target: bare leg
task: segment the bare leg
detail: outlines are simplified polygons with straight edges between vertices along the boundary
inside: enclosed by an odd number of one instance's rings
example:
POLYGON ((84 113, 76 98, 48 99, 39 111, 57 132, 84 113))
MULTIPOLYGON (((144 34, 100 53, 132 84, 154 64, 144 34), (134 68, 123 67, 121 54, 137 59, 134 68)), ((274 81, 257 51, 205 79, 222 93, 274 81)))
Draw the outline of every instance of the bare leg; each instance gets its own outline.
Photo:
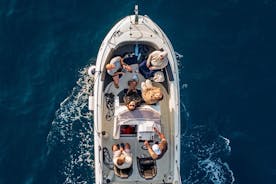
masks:
POLYGON ((153 160, 154 158, 154 160, 158 158, 158 154, 157 156, 154 151, 152 149, 147 140, 146 142, 145 140, 144 144, 147 148, 149 153, 152 158, 153 160))
POLYGON ((164 134, 158 131, 156 127, 154 127, 155 132, 157 133, 160 139, 165 139, 165 138, 164 134))

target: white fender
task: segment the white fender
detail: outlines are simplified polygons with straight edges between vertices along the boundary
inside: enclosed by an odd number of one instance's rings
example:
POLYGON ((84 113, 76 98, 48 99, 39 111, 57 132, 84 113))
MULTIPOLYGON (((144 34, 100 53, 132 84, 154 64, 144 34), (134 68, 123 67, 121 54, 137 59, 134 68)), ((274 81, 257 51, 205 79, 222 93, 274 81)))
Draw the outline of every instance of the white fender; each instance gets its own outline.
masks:
POLYGON ((94 96, 89 95, 88 104, 88 109, 91 111, 95 110, 94 109, 94 96))
POLYGON ((96 67, 97 66, 93 65, 89 67, 87 73, 88 71, 88 75, 92 77, 93 77, 95 73, 96 67))

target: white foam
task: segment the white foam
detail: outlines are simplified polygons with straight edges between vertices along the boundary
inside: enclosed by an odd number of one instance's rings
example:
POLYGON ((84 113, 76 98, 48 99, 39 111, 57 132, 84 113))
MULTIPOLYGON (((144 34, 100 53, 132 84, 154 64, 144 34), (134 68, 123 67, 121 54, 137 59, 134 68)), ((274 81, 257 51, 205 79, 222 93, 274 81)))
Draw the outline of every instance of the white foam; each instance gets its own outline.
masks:
POLYGON ((221 157, 227 155, 231 152, 230 140, 220 135, 215 136, 215 132, 210 130, 205 126, 195 126, 195 127, 186 132, 186 133, 182 138, 182 149, 184 157, 181 163, 184 168, 183 170, 185 171, 183 179, 183 183, 210 183, 219 184, 234 183, 235 179, 233 173, 226 162, 223 162, 221 157))
POLYGON ((72 92, 64 101, 60 103, 60 108, 56 112, 56 116, 52 124, 52 128, 48 135, 47 139, 49 150, 49 152, 54 152, 55 150, 59 150, 60 146, 64 147, 66 154, 61 156, 64 160, 60 160, 61 168, 60 172, 64 178, 64 183, 89 183, 94 182, 93 169, 94 165, 93 161, 94 157, 93 152, 93 121, 92 113, 88 109, 87 103, 89 94, 93 93, 93 84, 94 80, 87 73, 87 69, 90 67, 86 67, 80 71, 80 77, 77 82, 77 86, 73 88, 72 92))

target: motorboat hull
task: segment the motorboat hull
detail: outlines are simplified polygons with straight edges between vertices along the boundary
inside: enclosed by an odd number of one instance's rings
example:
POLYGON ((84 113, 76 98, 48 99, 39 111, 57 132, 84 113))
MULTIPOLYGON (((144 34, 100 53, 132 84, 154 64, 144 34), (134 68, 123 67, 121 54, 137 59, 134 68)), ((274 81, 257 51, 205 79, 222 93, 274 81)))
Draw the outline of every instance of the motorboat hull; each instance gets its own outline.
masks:
MULTIPOLYGON (((100 47, 97 58, 95 67, 94 82, 93 106, 94 114, 94 145, 95 167, 95 184, 110 183, 173 183, 181 183, 180 172, 180 136, 181 138, 180 115, 179 74, 178 70, 177 59, 174 50, 170 41, 164 32, 147 16, 136 15, 132 15, 124 18, 114 25, 104 39, 100 47), (165 73, 166 83, 162 84, 155 84, 166 91, 164 99, 159 106, 152 109, 160 112, 161 122, 161 126, 168 140, 168 150, 164 158, 157 160, 157 174, 153 179, 147 180, 139 176, 136 165, 133 167, 132 175, 126 179, 122 179, 112 175, 112 171, 104 164, 104 148, 108 148, 112 158, 111 145, 120 141, 124 141, 133 142, 134 150, 137 155, 142 153, 140 143, 132 138, 123 137, 122 140, 115 135, 114 130, 116 123, 115 119, 119 112, 119 104, 116 100, 122 90, 128 86, 125 83, 124 79, 120 79, 120 89, 113 88, 113 81, 107 81, 108 76, 106 72, 105 66, 114 55, 120 55, 124 52, 135 52, 136 45, 147 47, 151 49, 162 49, 167 51, 169 63, 165 73), (105 94, 110 94, 114 94, 114 101, 115 105, 110 110, 107 103, 105 94), (107 115, 112 116, 107 119, 107 115)), ((141 76, 140 81, 145 80, 141 76)), ((135 165, 135 160, 132 165, 135 165)))

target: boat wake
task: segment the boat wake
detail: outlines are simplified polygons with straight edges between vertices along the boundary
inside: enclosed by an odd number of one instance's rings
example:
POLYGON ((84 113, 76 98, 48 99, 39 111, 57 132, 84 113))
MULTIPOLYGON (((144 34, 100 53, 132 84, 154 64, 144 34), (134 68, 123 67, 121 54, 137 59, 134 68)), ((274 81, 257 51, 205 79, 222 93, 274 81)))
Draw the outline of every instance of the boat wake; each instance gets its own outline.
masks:
MULTIPOLYGON (((180 94, 181 96, 181 112, 182 120, 186 122, 185 132, 182 133, 181 142, 181 175, 182 183, 189 184, 231 184, 235 181, 233 173, 226 162, 222 160, 231 154, 230 140, 220 135, 214 131, 215 130, 204 125, 193 125, 188 109, 182 101, 189 102, 189 98, 188 91, 185 92, 180 94)), ((184 71, 184 67, 183 62, 178 61, 179 71, 184 71)), ((182 82, 181 91, 185 91, 188 86, 189 85, 182 82)), ((181 84, 181 78, 180 81, 181 84)))
MULTIPOLYGON (((94 157, 93 152, 94 148, 93 131, 93 118, 92 113, 88 111, 88 96, 92 93, 94 80, 86 73, 89 67, 85 67, 80 72, 80 76, 76 87, 74 87, 71 93, 60 105, 60 107, 56 112, 55 118, 52 123, 52 128, 48 135, 47 140, 49 150, 48 154, 52 155, 56 158, 60 176, 58 177, 61 183, 69 184, 70 183, 78 183, 82 184, 89 183, 94 183, 94 157)), ((192 184, 199 183, 229 184, 234 183, 234 176, 227 163, 222 160, 231 153, 231 148, 229 145, 230 141, 222 136, 218 135, 211 129, 204 126, 199 126, 191 127, 187 125, 187 131, 182 135, 181 142, 181 168, 182 172, 181 174, 183 183, 192 184)), ((187 123, 190 118, 186 107, 183 103, 181 114, 184 113, 187 123)))
POLYGON ((86 67, 80 71, 80 76, 76 87, 74 87, 71 93, 60 105, 59 109, 56 111, 55 118, 52 123, 52 127, 50 133, 48 134, 47 141, 49 150, 48 154, 50 154, 56 158, 59 172, 59 183, 78 183, 82 184, 87 183, 94 183, 93 164, 94 157, 93 136, 93 120, 92 113, 88 111, 88 107, 87 103, 89 94, 93 91, 93 79, 87 73, 88 67, 86 67))
POLYGON ((235 182, 234 178, 233 173, 230 169, 227 163, 223 162, 223 158, 229 155, 231 151, 231 147, 229 145, 230 141, 224 137, 216 134, 213 130, 210 129, 205 126, 195 126, 187 131, 182 137, 182 150, 181 161, 182 177, 183 183, 192 184, 198 183, 203 184, 211 183, 218 184, 230 184, 235 182))

